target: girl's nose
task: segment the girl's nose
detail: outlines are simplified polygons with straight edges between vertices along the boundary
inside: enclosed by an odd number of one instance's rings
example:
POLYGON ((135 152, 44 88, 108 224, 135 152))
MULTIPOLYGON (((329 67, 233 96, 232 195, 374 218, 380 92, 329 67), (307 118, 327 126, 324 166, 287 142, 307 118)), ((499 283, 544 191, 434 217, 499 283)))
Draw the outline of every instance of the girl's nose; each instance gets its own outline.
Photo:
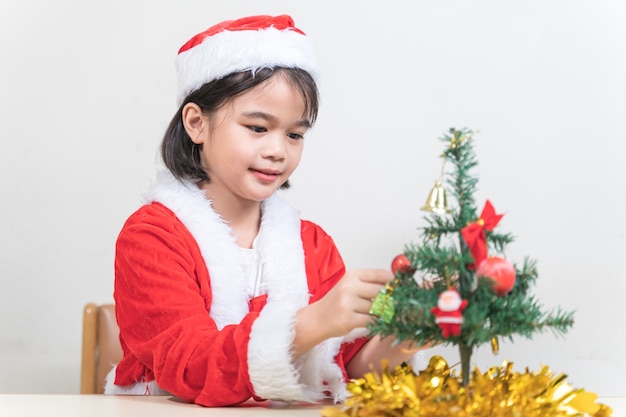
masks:
POLYGON ((262 151, 262 157, 268 158, 276 160, 280 160, 284 159, 286 155, 285 142, 285 138, 278 134, 272 134, 265 137, 264 145, 262 151))

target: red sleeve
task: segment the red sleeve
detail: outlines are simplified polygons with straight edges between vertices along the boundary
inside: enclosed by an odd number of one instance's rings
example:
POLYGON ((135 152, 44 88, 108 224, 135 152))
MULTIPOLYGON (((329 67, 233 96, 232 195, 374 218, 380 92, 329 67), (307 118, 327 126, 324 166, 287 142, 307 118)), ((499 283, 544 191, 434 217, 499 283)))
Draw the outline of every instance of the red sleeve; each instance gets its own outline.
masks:
MULTIPOLYGON (((314 302, 322 298, 344 275, 346 271, 344 262, 333 240, 319 225, 306 221, 302 221, 302 238, 305 250, 308 284, 312 295, 310 302, 314 302)), ((369 339, 364 337, 342 345, 338 354, 335 359, 337 364, 341 369, 345 379, 348 380, 346 366, 369 339)))
POLYGON ((118 366, 115 384, 126 385, 154 377, 160 387, 186 400, 209 406, 231 405, 244 401, 253 395, 247 371, 247 348, 251 326, 259 313, 249 313, 239 325, 226 326, 220 332, 208 313, 211 303, 208 271, 196 243, 187 230, 169 210, 157 203, 144 207, 129 218, 118 238, 115 259, 115 299, 121 340, 125 356, 118 366))
POLYGON ((306 271, 309 290, 311 294, 310 302, 312 303, 322 298, 343 276, 346 272, 344 262, 331 237, 320 227, 312 222, 302 221, 301 234, 305 255, 306 271))

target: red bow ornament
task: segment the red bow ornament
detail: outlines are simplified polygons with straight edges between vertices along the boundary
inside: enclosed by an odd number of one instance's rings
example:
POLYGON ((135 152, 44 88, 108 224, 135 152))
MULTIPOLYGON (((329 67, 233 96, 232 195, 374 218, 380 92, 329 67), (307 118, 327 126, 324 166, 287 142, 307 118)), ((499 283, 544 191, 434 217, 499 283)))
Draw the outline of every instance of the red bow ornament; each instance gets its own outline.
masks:
POLYGON ((483 260, 487 258, 487 244, 485 231, 491 231, 496 227, 503 215, 504 214, 496 214, 493 206, 489 200, 487 200, 478 220, 468 225, 461 230, 462 235, 474 259, 474 263, 467 266, 468 269, 475 269, 483 260))

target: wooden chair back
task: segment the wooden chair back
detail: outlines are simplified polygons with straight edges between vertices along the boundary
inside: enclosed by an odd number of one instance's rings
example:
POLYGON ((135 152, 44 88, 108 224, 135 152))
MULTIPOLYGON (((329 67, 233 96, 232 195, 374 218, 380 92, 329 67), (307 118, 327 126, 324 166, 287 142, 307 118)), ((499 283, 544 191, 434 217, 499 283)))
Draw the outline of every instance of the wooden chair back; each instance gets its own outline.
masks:
POLYGON ((93 303, 88 303, 84 306, 83 313, 82 354, 81 369, 81 394, 103 394, 105 378, 109 372, 121 359, 123 355, 119 340, 119 328, 116 321, 115 304, 107 304, 97 305, 93 303))

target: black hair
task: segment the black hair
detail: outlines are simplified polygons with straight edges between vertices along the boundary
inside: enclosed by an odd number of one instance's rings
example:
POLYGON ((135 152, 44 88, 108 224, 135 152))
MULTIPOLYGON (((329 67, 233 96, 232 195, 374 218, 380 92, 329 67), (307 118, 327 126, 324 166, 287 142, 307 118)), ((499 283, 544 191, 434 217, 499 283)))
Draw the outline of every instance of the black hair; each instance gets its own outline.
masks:
MULTIPOLYGON (((177 179, 182 180, 210 181, 207 173, 201 162, 200 155, 201 147, 193 142, 185 130, 182 120, 182 111, 185 105, 191 102, 197 104, 205 115, 210 116, 239 95, 259 85, 278 74, 285 77, 302 95, 305 107, 304 115, 313 125, 317 117, 319 106, 319 93, 315 82, 309 73, 301 69, 277 67, 273 68, 263 68, 254 72, 250 71, 233 73, 207 83, 187 96, 172 119, 164 135, 161 145, 161 156, 165 165, 177 179)), ((287 180, 280 188, 288 188, 289 184, 287 180)))

